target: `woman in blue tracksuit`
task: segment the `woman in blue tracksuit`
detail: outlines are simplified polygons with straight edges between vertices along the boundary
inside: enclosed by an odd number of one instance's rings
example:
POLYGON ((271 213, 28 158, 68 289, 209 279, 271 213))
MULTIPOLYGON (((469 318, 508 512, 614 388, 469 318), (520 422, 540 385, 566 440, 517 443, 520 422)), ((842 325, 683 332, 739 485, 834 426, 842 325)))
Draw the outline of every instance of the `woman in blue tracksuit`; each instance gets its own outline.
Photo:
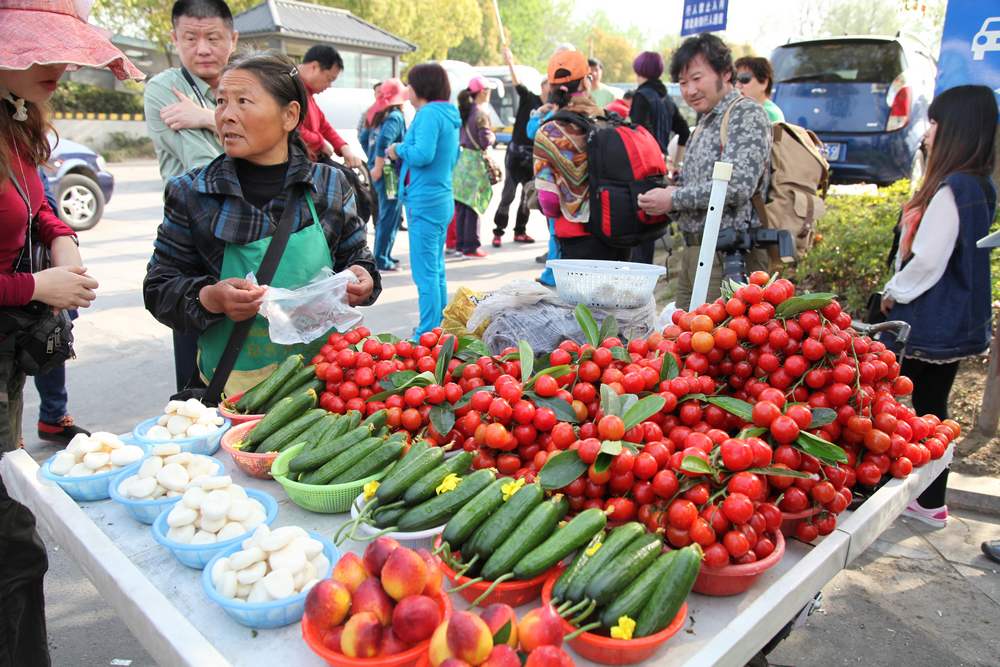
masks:
MULTIPOLYGON (((532 111, 526 129, 528 139, 533 140, 540 126, 554 115, 555 108, 553 104, 547 102, 544 105, 532 111)), ((554 227, 556 221, 552 218, 546 218, 549 229, 549 237, 547 259, 560 259, 560 252, 554 227)), ((540 283, 549 287, 555 286, 554 274, 551 268, 546 267, 538 279, 540 283)))
POLYGON ((452 172, 458 157, 460 117, 457 108, 449 102, 450 87, 445 69, 435 63, 425 63, 413 67, 408 74, 409 98, 417 113, 402 143, 390 145, 385 152, 388 158, 404 162, 399 185, 399 196, 407 211, 411 269, 418 291, 420 319, 414 334, 419 335, 440 325, 443 310, 447 303, 444 250, 446 232, 454 211, 452 183, 452 172))
POLYGON ((401 107, 406 98, 405 87, 399 79, 392 78, 382 82, 373 109, 374 113, 371 132, 375 135, 370 160, 374 158, 370 168, 373 184, 378 197, 378 218, 375 225, 374 257, 379 270, 390 272, 399 271, 398 261, 390 257, 402 217, 402 207, 397 196, 395 180, 387 186, 386 169, 393 169, 398 175, 400 163, 387 160, 385 150, 392 144, 401 142, 405 134, 405 121, 401 107))

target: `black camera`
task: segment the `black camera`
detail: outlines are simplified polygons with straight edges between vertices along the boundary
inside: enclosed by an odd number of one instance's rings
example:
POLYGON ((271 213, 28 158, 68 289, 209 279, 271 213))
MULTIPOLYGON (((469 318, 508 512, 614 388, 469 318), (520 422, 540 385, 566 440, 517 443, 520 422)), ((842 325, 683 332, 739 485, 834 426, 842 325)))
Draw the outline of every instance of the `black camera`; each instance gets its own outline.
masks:
POLYGON ((764 247, 776 247, 781 260, 789 263, 795 259, 795 247, 793 238, 787 230, 756 228, 744 230, 738 230, 734 228, 720 229, 716 246, 717 251, 723 256, 723 276, 740 282, 747 282, 745 255, 753 248, 764 247))

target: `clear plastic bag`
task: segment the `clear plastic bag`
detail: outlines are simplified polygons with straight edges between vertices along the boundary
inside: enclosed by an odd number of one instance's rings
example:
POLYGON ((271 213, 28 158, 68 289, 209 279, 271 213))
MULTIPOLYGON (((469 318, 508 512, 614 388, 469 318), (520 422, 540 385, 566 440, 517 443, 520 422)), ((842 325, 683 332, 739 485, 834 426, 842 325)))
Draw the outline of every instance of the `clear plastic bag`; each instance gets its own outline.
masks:
MULTIPOLYGON (((363 318, 361 312, 348 304, 347 285, 359 280, 349 269, 335 274, 331 268, 324 268, 307 284, 296 289, 269 287, 263 301, 259 314, 269 321, 269 337, 273 342, 284 345, 312 342, 334 328, 340 331, 345 331, 360 323, 363 318)), ((247 278, 255 282, 253 273, 247 278)))

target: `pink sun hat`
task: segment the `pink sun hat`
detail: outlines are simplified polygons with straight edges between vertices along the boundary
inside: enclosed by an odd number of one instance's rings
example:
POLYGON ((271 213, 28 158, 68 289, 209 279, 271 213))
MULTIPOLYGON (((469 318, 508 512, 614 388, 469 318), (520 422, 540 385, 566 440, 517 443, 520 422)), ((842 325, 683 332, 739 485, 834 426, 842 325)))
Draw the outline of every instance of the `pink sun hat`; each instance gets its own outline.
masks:
POLYGON ((72 68, 89 67, 110 69, 119 80, 131 79, 140 80, 146 77, 121 51, 114 46, 102 30, 87 23, 91 0, 0 0, 0 44, 4 45, 0 53, 0 69, 13 70, 27 70, 33 65, 68 64, 72 68))
POLYGON ((409 97, 405 84, 398 78, 390 78, 381 83, 374 103, 366 113, 369 125, 372 123, 375 115, 389 107, 403 104, 409 97))

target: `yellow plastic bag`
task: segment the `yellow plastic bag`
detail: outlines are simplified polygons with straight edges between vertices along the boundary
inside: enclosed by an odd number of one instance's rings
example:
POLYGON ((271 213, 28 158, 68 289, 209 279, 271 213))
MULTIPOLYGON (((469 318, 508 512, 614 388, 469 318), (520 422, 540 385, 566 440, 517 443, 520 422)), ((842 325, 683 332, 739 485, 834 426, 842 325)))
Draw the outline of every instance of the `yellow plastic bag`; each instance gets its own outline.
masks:
POLYGON ((467 330, 467 323, 479 302, 485 297, 484 293, 475 291, 463 286, 458 288, 452 300, 443 311, 442 327, 444 331, 457 336, 466 336, 471 334, 480 338, 488 325, 490 320, 482 322, 476 330, 471 332, 467 330))

